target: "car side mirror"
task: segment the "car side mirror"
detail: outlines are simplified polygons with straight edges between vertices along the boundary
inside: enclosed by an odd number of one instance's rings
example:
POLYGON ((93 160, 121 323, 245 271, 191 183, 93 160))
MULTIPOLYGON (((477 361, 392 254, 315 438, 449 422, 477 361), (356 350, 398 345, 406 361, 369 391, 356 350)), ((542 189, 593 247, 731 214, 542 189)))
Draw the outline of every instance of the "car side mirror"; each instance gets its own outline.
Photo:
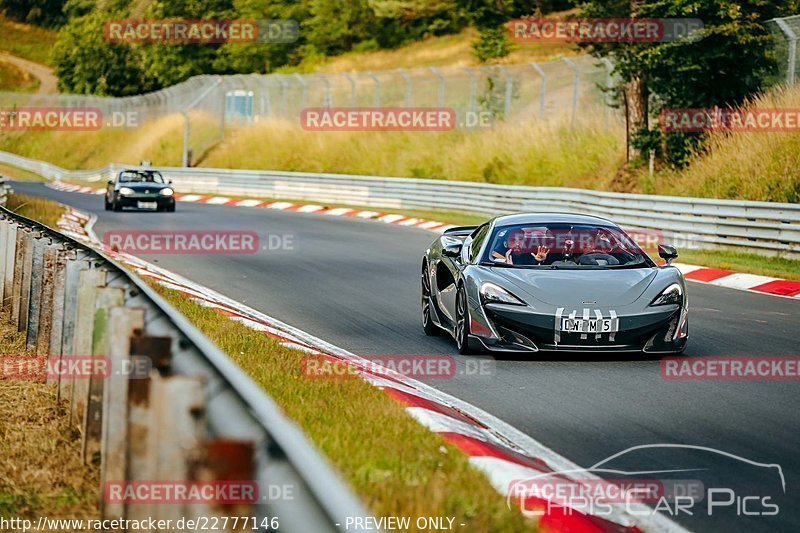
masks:
POLYGON ((460 257, 463 245, 462 243, 455 243, 446 245, 443 249, 441 253, 445 256, 455 258, 460 257))
POLYGON ((106 182, 110 185, 113 185, 114 184, 114 180, 112 179, 110 179, 106 182))
POLYGON ((667 262, 667 265, 670 265, 672 261, 678 257, 678 253, 675 247, 668 245, 659 245, 658 250, 659 256, 667 262))
POLYGON ((172 179, 168 180, 168 182, 166 183, 171 184, 174 182, 171 180, 172 179))

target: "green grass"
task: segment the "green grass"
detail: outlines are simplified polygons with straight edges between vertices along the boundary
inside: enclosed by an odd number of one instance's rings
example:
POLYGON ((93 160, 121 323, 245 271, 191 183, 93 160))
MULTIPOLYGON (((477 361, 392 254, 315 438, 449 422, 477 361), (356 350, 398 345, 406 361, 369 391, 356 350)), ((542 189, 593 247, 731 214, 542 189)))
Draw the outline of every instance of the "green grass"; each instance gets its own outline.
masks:
POLYGON ((48 181, 44 177, 29 171, 0 163, 0 175, 4 176, 13 180, 20 181, 24 181, 43 182, 48 181))
POLYGON ((0 91, 9 92, 34 92, 39 88, 39 83, 38 79, 34 77, 27 72, 20 69, 15 65, 4 61, 0 57, 0 91))
MULTIPOLYGON (((0 517, 36 519, 41 516, 81 519, 98 518, 99 471, 96 466, 84 465, 81 459, 81 440, 79 434, 69 428, 69 402, 56 399, 56 390, 42 381, 0 378, 0 451, 0 517)), ((0 356, 19 357, 27 354, 23 336, 10 324, 8 314, 0 314, 0 356)))
POLYGON ((491 531, 495 532, 531 530, 532 526, 515 510, 508 510, 504 498, 491 487, 484 475, 471 467, 466 455, 420 425, 407 414, 402 406, 382 391, 359 379, 310 379, 302 375, 302 361, 308 354, 281 346, 278 342, 237 322, 222 318, 217 311, 200 305, 173 290, 155 286, 165 298, 202 331, 254 380, 265 389, 332 463, 377 516, 455 516, 455 523, 465 523, 467 531, 491 531))
POLYGON ((5 207, 9 210, 25 217, 39 221, 51 228, 57 228, 57 223, 65 209, 62 205, 52 201, 43 198, 16 193, 8 195, 7 203, 5 207))
POLYGON ((0 15, 0 49, 16 56, 49 66, 53 65, 51 53, 56 40, 57 32, 53 30, 14 21, 0 15))

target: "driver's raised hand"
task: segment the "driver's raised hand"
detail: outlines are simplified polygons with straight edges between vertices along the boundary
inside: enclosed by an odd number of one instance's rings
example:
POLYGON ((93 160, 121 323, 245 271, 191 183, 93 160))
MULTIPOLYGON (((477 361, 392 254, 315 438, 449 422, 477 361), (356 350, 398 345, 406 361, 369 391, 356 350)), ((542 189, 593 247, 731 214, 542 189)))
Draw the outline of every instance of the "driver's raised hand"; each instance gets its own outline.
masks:
POLYGON ((539 246, 537 250, 537 253, 531 253, 531 254, 539 263, 543 262, 546 258, 549 252, 549 248, 543 246, 539 246))

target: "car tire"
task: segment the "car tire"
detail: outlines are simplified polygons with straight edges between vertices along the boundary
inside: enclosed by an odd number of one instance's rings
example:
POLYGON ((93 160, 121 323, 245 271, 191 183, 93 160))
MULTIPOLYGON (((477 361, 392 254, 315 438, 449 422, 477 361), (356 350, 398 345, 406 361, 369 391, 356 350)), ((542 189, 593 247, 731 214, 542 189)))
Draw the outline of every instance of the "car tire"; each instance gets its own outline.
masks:
POLYGON ((456 298, 456 323, 455 338, 459 354, 464 355, 468 355, 474 353, 469 346, 469 318, 467 296, 465 289, 462 285, 458 290, 456 298))
POLYGON ((114 212, 120 212, 122 209, 122 207, 118 201, 114 201, 112 205, 112 208, 114 212))
POLYGON ((166 206, 166 211, 169 212, 175 212, 176 208, 175 202, 166 206))
POLYGON ((439 336, 444 332, 433 322, 431 314, 432 310, 430 304, 430 277, 427 265, 422 269, 421 282, 421 296, 422 320, 423 330, 427 336, 439 336))
POLYGON ((112 207, 108 200, 107 196, 104 196, 104 207, 106 211, 110 211, 112 208, 112 207))

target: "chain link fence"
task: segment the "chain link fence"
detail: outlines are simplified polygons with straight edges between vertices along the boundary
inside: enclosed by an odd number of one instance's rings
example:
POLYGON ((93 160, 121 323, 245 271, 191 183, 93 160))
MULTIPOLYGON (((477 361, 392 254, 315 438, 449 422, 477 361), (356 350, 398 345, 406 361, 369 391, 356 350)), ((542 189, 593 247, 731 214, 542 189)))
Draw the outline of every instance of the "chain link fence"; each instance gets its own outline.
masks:
POLYGON ((582 114, 603 114, 609 119, 608 95, 603 89, 611 86, 611 64, 585 55, 548 62, 485 66, 400 69, 346 73, 197 76, 177 85, 148 94, 119 98, 66 95, 27 95, 16 93, 0 93, 0 104, 7 108, 17 106, 96 108, 102 113, 104 127, 132 127, 178 113, 184 120, 184 166, 189 165, 215 144, 222 140, 228 127, 242 127, 267 120, 289 120, 300 124, 301 111, 311 107, 369 108, 378 107, 430 107, 453 108, 458 128, 473 128, 482 120, 547 120, 559 117, 569 117, 574 121, 582 114))

